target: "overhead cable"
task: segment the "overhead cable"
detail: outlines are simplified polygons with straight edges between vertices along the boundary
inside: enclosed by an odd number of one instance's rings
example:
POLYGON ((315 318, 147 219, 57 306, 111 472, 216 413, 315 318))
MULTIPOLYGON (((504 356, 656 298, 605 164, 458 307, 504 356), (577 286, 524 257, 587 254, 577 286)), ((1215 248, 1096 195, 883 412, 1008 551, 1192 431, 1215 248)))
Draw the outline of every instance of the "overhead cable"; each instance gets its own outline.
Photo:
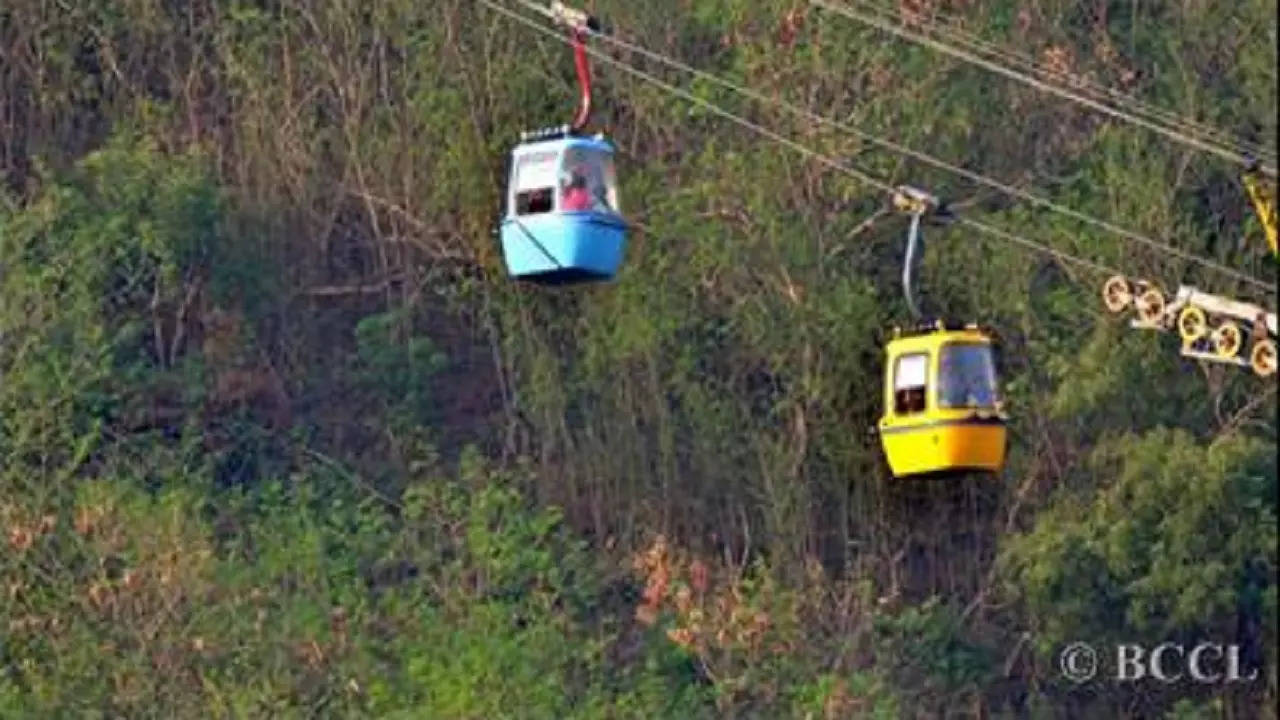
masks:
MULTIPOLYGON (((1250 164, 1251 159, 1236 151, 1220 147, 1105 104, 1076 92, 1060 87, 978 56, 882 19, 864 14, 845 5, 823 0, 810 0, 813 4, 848 18, 871 25, 904 38, 966 61, 1036 88, 1082 104, 1116 118, 1141 126, 1184 144, 1246 166, 1250 164)), ((1278 174, 1273 164, 1259 165, 1260 171, 1273 178, 1278 174)))
MULTIPOLYGON (((947 19, 944 10, 934 9, 932 17, 920 19, 918 24, 957 44, 1052 80, 1122 105, 1138 114, 1191 134, 1224 147, 1241 149, 1261 160, 1270 160, 1273 164, 1277 157, 1275 149, 1244 140, 1226 131, 1145 101, 1130 93, 1123 92, 1091 78, 1055 68, 1047 67, 1028 54, 1004 48, 964 29, 956 18, 947 19)), ((862 0, 862 5, 891 19, 900 16, 900 10, 881 5, 872 0, 862 0)))
MULTIPOLYGON (((826 155, 778 134, 756 123, 741 117, 689 92, 594 49, 588 48, 588 53, 614 67, 693 103, 721 117, 788 147, 828 167, 888 193, 896 191, 894 186, 826 155)), ((959 218, 958 222, 995 237, 1104 274, 1123 274, 1115 269, 1068 253, 972 219, 959 218)), ((484 5, 539 32, 562 41, 568 42, 561 34, 540 25, 526 17, 498 5, 490 0, 478 0, 484 5)))
MULTIPOLYGON (((1274 284, 1214 261, 1097 218, 1013 186, 861 130, 854 126, 824 116, 781 99, 771 97, 693 67, 683 62, 620 39, 612 35, 594 34, 600 40, 738 93, 758 102, 783 108, 817 123, 849 133, 880 147, 917 160, 1078 221, 1110 232, 1118 236, 1199 265, 1273 295, 1276 291, 1274 284)), ((528 0, 513 0, 520 5, 542 14, 549 14, 546 8, 528 0)), ((785 144, 795 143, 761 127, 762 132, 785 144)), ((610 63, 618 63, 613 57, 592 52, 610 63)), ((876 181, 881 188, 889 187, 880 181, 876 181)))

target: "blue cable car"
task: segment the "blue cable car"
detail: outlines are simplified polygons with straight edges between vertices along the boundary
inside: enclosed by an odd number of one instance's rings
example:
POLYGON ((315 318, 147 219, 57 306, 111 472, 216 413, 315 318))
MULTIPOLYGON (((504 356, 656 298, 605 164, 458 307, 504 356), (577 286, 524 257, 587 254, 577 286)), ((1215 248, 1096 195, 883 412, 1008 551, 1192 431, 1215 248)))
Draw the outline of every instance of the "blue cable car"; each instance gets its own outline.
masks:
POLYGON ((506 267, 513 277, 544 284, 566 284, 613 279, 622 261, 627 238, 627 225, 620 213, 613 146, 600 135, 582 137, 567 127, 523 136, 522 143, 512 151, 506 213, 501 225, 500 236, 506 267))
POLYGON ((542 284, 572 284, 613 279, 622 261, 627 238, 627 224, 620 213, 613 147, 600 133, 591 137, 581 132, 589 117, 591 108, 591 81, 584 40, 588 32, 602 32, 598 19, 554 1, 545 13, 569 29, 582 100, 572 125, 525 134, 511 153, 505 213, 498 232, 508 273, 519 279, 542 284))

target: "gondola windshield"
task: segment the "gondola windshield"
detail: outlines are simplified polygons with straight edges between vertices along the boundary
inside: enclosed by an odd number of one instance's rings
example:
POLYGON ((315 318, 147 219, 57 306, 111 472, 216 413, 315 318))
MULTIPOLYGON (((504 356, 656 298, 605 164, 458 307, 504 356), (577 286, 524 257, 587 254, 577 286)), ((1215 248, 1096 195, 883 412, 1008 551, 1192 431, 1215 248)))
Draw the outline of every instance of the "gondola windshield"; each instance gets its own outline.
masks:
POLYGON ((565 152, 560 180, 560 210, 564 212, 589 211, 615 214, 619 212, 616 176, 612 155, 601 150, 581 147, 570 147, 565 152))
POLYGON ((998 399, 995 369, 991 347, 987 344, 971 343, 949 343, 942 348, 939 360, 938 395, 938 406, 944 408, 995 408, 998 399))

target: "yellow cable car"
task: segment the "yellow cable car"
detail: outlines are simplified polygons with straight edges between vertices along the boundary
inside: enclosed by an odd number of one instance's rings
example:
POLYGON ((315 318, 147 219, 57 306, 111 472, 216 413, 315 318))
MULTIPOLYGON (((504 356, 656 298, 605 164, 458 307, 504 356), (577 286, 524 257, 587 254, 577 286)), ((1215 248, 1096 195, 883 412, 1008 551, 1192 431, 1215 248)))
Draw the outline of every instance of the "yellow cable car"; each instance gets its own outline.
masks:
POLYGON ((877 428, 889 466, 895 477, 966 471, 1000 472, 1005 462, 1008 419, 998 394, 992 334, 973 325, 949 325, 940 322, 907 334, 895 328, 895 336, 886 346, 884 413, 877 428))

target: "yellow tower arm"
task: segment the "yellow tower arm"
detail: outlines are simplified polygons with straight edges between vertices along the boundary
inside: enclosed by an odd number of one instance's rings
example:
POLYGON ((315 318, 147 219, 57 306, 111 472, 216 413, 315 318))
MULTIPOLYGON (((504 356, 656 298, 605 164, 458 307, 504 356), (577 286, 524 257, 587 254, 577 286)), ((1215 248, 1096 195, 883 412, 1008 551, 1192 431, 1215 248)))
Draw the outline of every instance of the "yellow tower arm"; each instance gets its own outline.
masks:
POLYGON ((1275 188, 1264 184, 1255 171, 1250 170, 1243 175, 1243 182, 1256 211, 1263 228, 1273 254, 1280 254, 1277 248, 1277 216, 1275 202, 1275 188))

